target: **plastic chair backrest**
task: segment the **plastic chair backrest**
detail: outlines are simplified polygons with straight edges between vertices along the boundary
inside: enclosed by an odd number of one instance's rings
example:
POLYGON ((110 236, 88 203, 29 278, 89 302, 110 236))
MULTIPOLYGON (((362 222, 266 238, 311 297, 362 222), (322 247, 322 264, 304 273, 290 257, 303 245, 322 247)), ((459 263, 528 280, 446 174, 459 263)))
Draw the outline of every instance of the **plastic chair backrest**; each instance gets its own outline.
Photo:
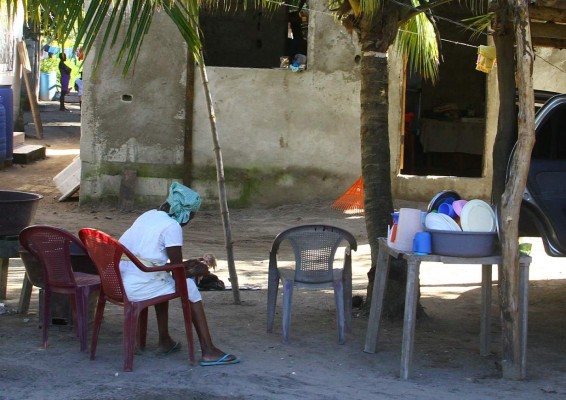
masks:
POLYGON ((119 266, 122 255, 127 254, 135 258, 120 242, 103 232, 94 229, 84 228, 79 231, 79 236, 96 267, 100 276, 102 287, 105 295, 112 301, 118 303, 123 303, 128 301, 124 288, 119 266))
POLYGON ((71 244, 79 247, 86 252, 83 245, 78 238, 67 231, 63 229, 44 225, 35 225, 23 229, 20 233, 19 238, 22 246, 39 260, 43 267, 45 275, 45 284, 55 287, 65 287, 72 288, 76 286, 75 279, 73 273, 70 254, 71 250, 71 244))
POLYGON ((295 281, 303 283, 323 283, 334 281, 333 268, 333 264, 336 251, 339 245, 345 240, 347 241, 347 246, 356 251, 356 240, 349 232, 337 227, 326 225, 304 225, 302 226, 294 227, 281 232, 275 239, 272 246, 272 255, 277 252, 282 242, 288 240, 293 250, 295 259, 295 281))

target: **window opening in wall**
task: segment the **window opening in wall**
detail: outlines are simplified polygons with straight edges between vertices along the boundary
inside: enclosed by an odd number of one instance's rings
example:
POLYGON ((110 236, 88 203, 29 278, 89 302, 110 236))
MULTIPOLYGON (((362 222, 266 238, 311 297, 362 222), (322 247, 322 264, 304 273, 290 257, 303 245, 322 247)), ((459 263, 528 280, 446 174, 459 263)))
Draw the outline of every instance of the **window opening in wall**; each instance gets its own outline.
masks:
MULTIPOLYGON (((400 170, 401 174, 482 177, 485 138, 486 74, 476 70, 477 48, 485 38, 471 39, 470 33, 457 29, 449 23, 442 20, 438 24, 441 38, 451 40, 442 43, 441 52, 443 59, 440 65, 438 81, 434 84, 424 80, 417 74, 406 73, 405 88, 404 128, 402 132, 400 170), (468 44, 459 45, 453 42, 468 44)), ((449 13, 443 16, 456 21, 466 18, 461 7, 449 7, 449 13)))
POLYGON ((279 68, 283 57, 287 57, 291 64, 298 54, 302 64, 306 63, 308 30, 308 12, 304 10, 307 1, 301 1, 298 6, 288 5, 280 7, 265 8, 260 5, 256 5, 253 1, 239 0, 235 7, 233 2, 223 3, 213 6, 202 6, 200 12, 200 24, 203 32, 204 52, 205 63, 210 66, 249 68, 279 68))

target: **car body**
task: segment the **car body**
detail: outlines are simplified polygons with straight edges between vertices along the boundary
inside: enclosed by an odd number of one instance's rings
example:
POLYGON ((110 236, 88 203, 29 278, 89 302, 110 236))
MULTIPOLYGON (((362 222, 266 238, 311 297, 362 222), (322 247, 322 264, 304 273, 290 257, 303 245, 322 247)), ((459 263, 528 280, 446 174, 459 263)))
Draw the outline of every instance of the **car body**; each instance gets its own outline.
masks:
MULTIPOLYGON (((561 257, 566 256, 566 94, 559 94, 549 98, 537 112, 535 118, 536 141, 532 152, 527 182, 521 205, 519 225, 519 236, 540 236, 543 241, 545 252, 551 256, 561 257)), ((507 175, 511 173, 508 166, 507 175)))

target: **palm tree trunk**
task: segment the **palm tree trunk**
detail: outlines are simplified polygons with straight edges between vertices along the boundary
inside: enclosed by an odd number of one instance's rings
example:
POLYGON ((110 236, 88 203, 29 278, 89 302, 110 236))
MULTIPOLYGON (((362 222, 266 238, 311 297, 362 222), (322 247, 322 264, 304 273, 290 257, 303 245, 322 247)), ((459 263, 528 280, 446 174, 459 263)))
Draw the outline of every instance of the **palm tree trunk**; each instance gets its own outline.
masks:
MULTIPOLYGON (((360 39, 362 47, 360 100, 361 104, 361 150, 362 176, 364 184, 364 200, 366 227, 371 251, 372 264, 368 276, 368 281, 366 308, 371 304, 371 300, 378 253, 378 238, 386 236, 388 224, 392 224, 390 214, 393 210, 393 202, 391 192, 391 177, 388 120, 388 65, 387 52, 397 33, 398 10, 386 1, 381 12, 373 17, 364 17, 360 39)), ((383 314, 390 317, 402 313, 404 305, 404 283, 397 273, 390 273, 385 303, 387 307, 383 314)))
POLYGON ((220 207, 225 236, 225 242, 230 280, 232 287, 234 302, 237 305, 241 303, 240 299, 238 279, 235 266, 232 235, 231 230, 225 185, 225 180, 222 156, 219 140, 214 109, 211 94, 208 83, 208 79, 204 62, 204 58, 201 52, 199 67, 208 109, 216 160, 217 179, 220 207))

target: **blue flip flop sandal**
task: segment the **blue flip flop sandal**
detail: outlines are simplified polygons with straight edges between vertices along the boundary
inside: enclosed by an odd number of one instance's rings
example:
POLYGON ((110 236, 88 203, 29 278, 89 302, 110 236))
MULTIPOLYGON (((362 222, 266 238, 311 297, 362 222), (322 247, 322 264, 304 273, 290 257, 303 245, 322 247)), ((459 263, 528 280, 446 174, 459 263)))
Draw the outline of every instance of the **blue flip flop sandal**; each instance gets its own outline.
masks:
POLYGON ((226 354, 222 356, 222 357, 215 361, 201 361, 200 364, 202 366, 213 366, 222 365, 235 364, 240 362, 240 359, 237 357, 233 358, 235 359, 227 360, 232 355, 230 354, 226 354))

